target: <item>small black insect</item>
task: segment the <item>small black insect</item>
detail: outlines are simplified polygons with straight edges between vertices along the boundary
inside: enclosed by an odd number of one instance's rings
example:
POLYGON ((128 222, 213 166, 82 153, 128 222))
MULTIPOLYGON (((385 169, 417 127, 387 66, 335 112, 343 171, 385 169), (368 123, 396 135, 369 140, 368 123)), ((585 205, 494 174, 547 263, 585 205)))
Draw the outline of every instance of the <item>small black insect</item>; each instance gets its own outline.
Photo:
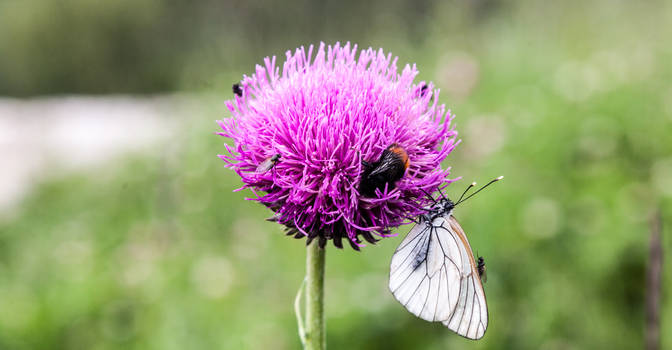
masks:
POLYGON ((407 152, 399 145, 395 143, 387 147, 383 152, 379 160, 375 162, 371 163, 363 161, 364 171, 363 171, 359 189, 360 193, 368 197, 374 196, 376 188, 382 191, 388 183, 388 191, 394 189, 396 181, 402 178, 406 170, 409 166, 409 158, 407 152))
POLYGON ((232 89, 234 94, 240 97, 244 96, 243 95, 243 91, 240 85, 241 84, 235 83, 237 84, 233 84, 232 89))
POLYGON ((480 278, 483 284, 487 281, 486 267, 485 264, 484 259, 481 255, 480 257, 479 255, 477 263, 477 268, 479 275, 480 278))
POLYGON ((280 154, 274 154, 274 155, 268 158, 258 165, 256 172, 261 173, 267 172, 268 171, 274 167, 280 160, 281 156, 280 154))
POLYGON ((422 98, 423 97, 427 94, 427 91, 429 87, 427 84, 422 84, 424 85, 420 88, 419 94, 422 98))

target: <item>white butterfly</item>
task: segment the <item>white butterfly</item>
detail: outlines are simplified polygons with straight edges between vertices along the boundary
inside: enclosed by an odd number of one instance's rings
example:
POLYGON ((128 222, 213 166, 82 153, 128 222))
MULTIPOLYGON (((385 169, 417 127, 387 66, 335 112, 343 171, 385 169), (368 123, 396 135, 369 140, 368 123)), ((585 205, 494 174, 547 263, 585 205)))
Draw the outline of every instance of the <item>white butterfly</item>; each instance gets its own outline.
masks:
POLYGON ((456 203, 444 197, 427 209, 427 213, 420 216, 419 221, 411 230, 399 246, 392 257, 389 284, 390 290, 398 301, 410 312, 427 321, 440 322, 461 336, 472 339, 480 339, 484 334, 488 325, 488 311, 484 292, 479 273, 478 263, 474 258, 469 242, 462 228, 452 214, 455 206, 474 195, 492 183, 504 178, 500 176, 463 200, 464 195, 475 183, 471 184, 456 203))

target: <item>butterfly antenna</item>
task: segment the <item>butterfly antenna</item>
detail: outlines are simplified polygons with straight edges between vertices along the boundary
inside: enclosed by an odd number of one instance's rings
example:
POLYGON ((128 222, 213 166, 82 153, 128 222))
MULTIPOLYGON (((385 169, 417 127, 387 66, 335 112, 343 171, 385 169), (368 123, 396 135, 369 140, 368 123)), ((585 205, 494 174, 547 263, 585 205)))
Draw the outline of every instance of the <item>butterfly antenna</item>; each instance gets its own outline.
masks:
POLYGON ((445 200, 443 201, 447 200, 447 199, 444 194, 442 190, 439 188, 438 187, 438 192, 440 193, 442 200, 445 200))
POLYGON ((455 205, 456 205, 467 200, 475 195, 490 185, 504 178, 502 177, 504 176, 500 176, 492 180, 488 183, 470 195, 465 198, 458 201, 455 205))
POLYGON ((458 200, 457 203, 459 203, 467 192, 473 187, 476 186, 476 182, 472 182, 465 190, 458 200))
POLYGON ((428 198, 429 198, 436 204, 437 202, 432 196, 423 189, 421 189, 422 192, 426 194, 428 198))

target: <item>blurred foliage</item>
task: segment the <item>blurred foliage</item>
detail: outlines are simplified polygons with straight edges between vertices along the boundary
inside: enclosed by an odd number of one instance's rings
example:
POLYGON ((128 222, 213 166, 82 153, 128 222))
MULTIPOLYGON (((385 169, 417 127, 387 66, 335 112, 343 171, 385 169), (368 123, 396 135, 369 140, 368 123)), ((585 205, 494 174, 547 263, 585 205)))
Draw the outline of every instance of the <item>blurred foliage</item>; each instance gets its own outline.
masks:
POLYGON ((252 66, 269 53, 283 55, 285 51, 307 43, 345 41, 350 40, 364 46, 383 46, 401 55, 421 50, 437 34, 444 35, 447 28, 458 38, 472 25, 477 25, 501 7, 498 0, 456 1, 414 1, 406 0, 344 1, 328 0, 322 1, 296 0, 277 2, 264 0, 196 1, 122 0, 104 2, 85 0, 0 0, 0 94, 18 96, 61 93, 107 93, 114 92, 147 93, 185 89, 207 90, 224 86, 222 76, 230 79, 230 74, 252 71, 252 66))
MULTIPOLYGON (((563 349, 642 348, 644 327, 644 275, 647 262, 648 220, 655 206, 663 206, 665 249, 672 221, 672 51, 665 39, 672 35, 672 6, 667 2, 440 2, 391 2, 355 3, 295 1, 280 5, 257 1, 238 2, 78 1, 5 1, 0 1, 0 92, 17 95, 72 92, 146 92, 170 89, 200 89, 230 99, 230 82, 249 72, 260 57, 316 41, 353 40, 364 46, 381 46, 420 66, 422 79, 434 80, 442 90, 441 99, 453 109, 463 142, 444 164, 466 179, 450 187, 449 194, 456 195, 472 179, 482 183, 502 173, 507 178, 462 206, 457 212, 474 248, 488 263, 489 330, 480 342, 465 340, 439 325, 416 319, 394 300, 386 286, 390 257, 401 238, 386 239, 359 252, 330 249, 327 254, 327 318, 330 349, 563 349)), ((304 243, 283 236, 280 227, 262 220, 270 214, 260 206, 244 200, 245 192, 232 192, 240 182, 214 155, 225 151, 212 120, 227 114, 220 101, 204 97, 185 118, 181 132, 151 155, 112 164, 106 169, 68 176, 45 183, 24 202, 17 216, 0 223, 0 349, 291 349, 299 347, 292 302, 303 275, 304 243)), ((665 260, 662 329, 669 329, 672 313, 669 301, 670 259, 665 260)), ((662 331, 663 348, 672 348, 672 335, 662 331)))
POLYGON ((401 38, 396 34, 405 34, 408 43, 424 38, 425 19, 430 6, 427 2, 398 1, 393 3, 380 0, 373 2, 310 1, 302 0, 275 2, 262 0, 246 1, 175 1, 141 0, 100 1, 78 0, 46 1, 1 0, 0 8, 0 94, 22 96, 39 94, 64 93, 154 92, 179 89, 186 79, 186 87, 207 89, 214 82, 211 78, 213 71, 222 72, 249 70, 258 59, 270 53, 282 53, 287 49, 309 42, 347 38, 363 41, 383 36, 401 38), (404 13, 403 27, 394 26, 394 32, 384 28, 399 20, 398 13, 404 13), (375 23, 361 23, 364 18, 369 18, 375 23))

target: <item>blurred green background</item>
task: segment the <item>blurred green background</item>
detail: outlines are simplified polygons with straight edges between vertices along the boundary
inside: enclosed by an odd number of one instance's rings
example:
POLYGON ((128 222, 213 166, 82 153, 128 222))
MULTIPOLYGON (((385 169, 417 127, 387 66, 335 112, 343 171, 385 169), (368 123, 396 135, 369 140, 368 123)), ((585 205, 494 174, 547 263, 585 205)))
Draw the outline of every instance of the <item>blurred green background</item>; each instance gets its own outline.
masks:
MULTIPOLYGON (((661 208, 664 222, 663 249, 668 249, 672 206, 672 1, 410 1, 195 1, 0 0, 0 96, 0 146, 5 164, 1 181, 10 189, 19 178, 27 191, 0 211, 0 349, 299 349, 293 300, 304 274, 305 243, 282 236, 281 227, 265 221, 268 210, 244 199, 239 180, 215 155, 225 151, 214 120, 229 116, 222 102, 232 97, 231 86, 267 55, 279 55, 300 45, 349 41, 393 52, 403 62, 418 63, 421 80, 432 80, 442 89, 441 100, 453 110, 462 143, 444 163, 463 179, 448 189, 453 197, 473 180, 482 183, 500 174, 507 178, 462 206, 457 214, 475 250, 487 260, 490 325, 484 338, 476 342, 461 338, 444 327, 414 318, 387 291, 388 262, 401 237, 387 239, 358 252, 328 248, 327 257, 326 300, 329 349, 628 349, 644 347, 645 272, 648 263, 649 221, 656 208, 661 208), (140 149, 109 156, 107 147, 90 155, 95 162, 69 168, 78 151, 107 142, 115 147, 131 141, 106 137, 115 127, 154 141, 140 149), (128 125, 138 117, 107 107, 107 100, 149 106, 157 120, 141 130, 128 125), (56 124, 53 105, 60 105, 58 124, 60 138, 46 137, 56 124), (37 162, 30 176, 11 170, 37 162), (71 142, 64 152, 53 155, 57 140, 71 142), (99 109, 112 110, 102 125, 99 109)), ((672 307, 669 302, 670 260, 664 261, 661 318, 662 348, 672 349, 672 307)))

